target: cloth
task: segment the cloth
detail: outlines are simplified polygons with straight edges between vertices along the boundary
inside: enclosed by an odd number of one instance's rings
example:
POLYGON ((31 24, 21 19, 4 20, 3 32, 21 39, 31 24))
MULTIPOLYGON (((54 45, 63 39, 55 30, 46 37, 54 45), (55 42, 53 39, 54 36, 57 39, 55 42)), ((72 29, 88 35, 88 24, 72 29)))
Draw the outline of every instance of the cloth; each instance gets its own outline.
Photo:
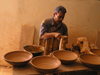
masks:
MULTIPOLYGON (((53 18, 48 18, 50 19, 45 19, 41 24, 40 32, 40 36, 41 36, 45 33, 49 33, 56 32, 61 33, 63 35, 68 36, 68 31, 67 27, 63 22, 56 27, 55 27, 54 23, 53 18)), ((52 40, 53 41, 52 45, 53 43, 52 47, 53 45, 52 50, 53 51, 54 50, 58 50, 59 49, 59 45, 60 41, 53 37, 53 40, 52 37, 50 40, 49 38, 50 41, 49 42, 50 44, 52 40)), ((39 41, 39 45, 41 45, 45 46, 45 40, 40 38, 39 41)), ((52 49, 48 50, 51 51, 51 50, 52 49)))
POLYGON ((77 39, 77 44, 79 44, 80 48, 80 53, 90 53, 91 55, 90 49, 98 49, 98 47, 91 43, 90 44, 86 37, 80 37, 78 38, 77 39))

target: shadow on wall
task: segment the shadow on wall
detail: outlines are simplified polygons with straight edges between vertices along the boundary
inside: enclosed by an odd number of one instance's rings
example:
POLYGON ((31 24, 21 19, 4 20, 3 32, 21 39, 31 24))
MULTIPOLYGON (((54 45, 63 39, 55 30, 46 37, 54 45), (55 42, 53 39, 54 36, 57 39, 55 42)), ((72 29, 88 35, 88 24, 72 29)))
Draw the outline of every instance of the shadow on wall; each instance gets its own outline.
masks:
POLYGON ((34 44, 33 43, 34 35, 35 27, 32 25, 24 25, 22 26, 21 35, 19 47, 19 50, 23 50, 23 46, 30 45, 34 44))
POLYGON ((97 30, 96 33, 96 37, 95 44, 100 50, 100 30, 97 30))

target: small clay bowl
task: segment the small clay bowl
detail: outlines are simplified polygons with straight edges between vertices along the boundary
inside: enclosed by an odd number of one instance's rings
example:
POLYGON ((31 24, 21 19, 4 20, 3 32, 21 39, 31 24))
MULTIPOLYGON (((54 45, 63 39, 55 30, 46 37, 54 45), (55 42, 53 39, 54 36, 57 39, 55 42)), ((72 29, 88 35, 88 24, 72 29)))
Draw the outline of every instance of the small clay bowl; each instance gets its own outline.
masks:
POLYGON ((13 52, 9 52, 4 55, 4 60, 10 64, 14 66, 23 66, 27 64, 31 59, 33 56, 30 52, 26 51, 11 51, 13 52))
POLYGON ((84 65, 88 67, 93 68, 95 69, 100 68, 100 57, 96 55, 90 54, 81 54, 79 57, 79 58, 84 65))
POLYGON ((35 67, 36 70, 43 73, 51 73, 55 71, 61 64, 61 61, 58 59, 53 57, 47 56, 39 56, 32 58, 31 61, 32 66, 35 67))
POLYGON ((28 52, 32 53, 33 57, 34 57, 38 56, 43 55, 44 51, 45 50, 43 46, 39 45, 26 45, 28 46, 24 46, 23 49, 25 51, 30 51, 28 52))
POLYGON ((59 59, 60 60, 62 64, 69 64, 74 62, 78 57, 79 56, 75 53, 71 51, 65 50, 58 50, 53 52, 53 56, 59 59))
POLYGON ((90 51, 94 54, 98 55, 99 57, 100 55, 100 49, 91 49, 90 51))

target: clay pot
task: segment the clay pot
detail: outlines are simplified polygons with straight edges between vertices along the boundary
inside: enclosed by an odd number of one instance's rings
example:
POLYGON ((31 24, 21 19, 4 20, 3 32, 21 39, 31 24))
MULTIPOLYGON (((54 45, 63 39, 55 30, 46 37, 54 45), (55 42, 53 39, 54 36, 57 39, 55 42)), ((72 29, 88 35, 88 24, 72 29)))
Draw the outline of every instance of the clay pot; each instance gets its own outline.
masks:
POLYGON ((91 68, 100 68, 100 57, 96 55, 90 54, 81 54, 79 57, 79 58, 84 65, 91 68))
POLYGON ((4 55, 4 60, 10 64, 14 66, 21 66, 25 65, 30 61, 33 56, 30 52, 24 51, 11 51, 13 52, 9 52, 4 55))
POLYGON ((58 50, 53 52, 53 56, 59 59, 60 61, 61 59, 61 63, 64 64, 69 64, 74 62, 78 57, 79 56, 75 53, 70 51, 64 50, 58 50))
POLYGON ((47 56, 38 56, 33 58, 32 57, 31 63, 34 68, 38 71, 44 73, 52 73, 53 72, 61 65, 61 61, 58 59, 53 57, 47 56))
POLYGON ((97 55, 100 56, 100 49, 91 49, 90 52, 92 52, 92 53, 97 55))
POLYGON ((28 52, 32 53, 33 57, 34 57, 38 56, 43 55, 44 51, 44 47, 39 45, 26 45, 28 46, 24 46, 23 49, 25 51, 30 51, 28 52))

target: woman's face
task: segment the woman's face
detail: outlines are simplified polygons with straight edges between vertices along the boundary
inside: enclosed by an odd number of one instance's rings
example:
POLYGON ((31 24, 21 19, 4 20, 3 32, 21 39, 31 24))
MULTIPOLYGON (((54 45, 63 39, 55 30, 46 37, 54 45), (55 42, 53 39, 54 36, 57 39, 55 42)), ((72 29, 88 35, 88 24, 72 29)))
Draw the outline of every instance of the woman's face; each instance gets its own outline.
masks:
POLYGON ((60 12, 56 13, 58 14, 54 13, 54 22, 57 24, 59 24, 63 21, 65 14, 64 14, 60 12))

